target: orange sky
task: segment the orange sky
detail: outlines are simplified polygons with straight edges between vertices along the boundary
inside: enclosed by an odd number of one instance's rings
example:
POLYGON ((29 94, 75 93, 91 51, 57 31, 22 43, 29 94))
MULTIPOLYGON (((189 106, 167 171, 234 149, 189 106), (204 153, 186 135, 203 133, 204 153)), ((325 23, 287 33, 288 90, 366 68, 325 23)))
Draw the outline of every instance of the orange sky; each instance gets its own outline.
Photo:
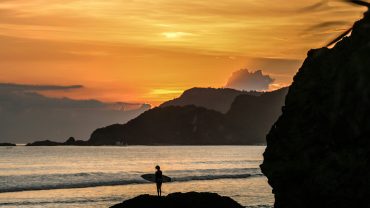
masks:
POLYGON ((32 84, 83 85, 83 89, 61 92, 45 92, 49 96, 66 96, 79 99, 92 98, 108 101, 143 102, 155 105, 179 95, 183 90, 193 87, 223 87, 232 72, 242 68, 253 70, 261 69, 276 80, 272 88, 289 85, 293 76, 304 58, 308 49, 322 46, 362 16, 362 9, 337 1, 325 1, 303 0, 296 1, 278 0, 199 0, 195 1, 181 0, 1 0, 0 5, 0 82, 32 84))

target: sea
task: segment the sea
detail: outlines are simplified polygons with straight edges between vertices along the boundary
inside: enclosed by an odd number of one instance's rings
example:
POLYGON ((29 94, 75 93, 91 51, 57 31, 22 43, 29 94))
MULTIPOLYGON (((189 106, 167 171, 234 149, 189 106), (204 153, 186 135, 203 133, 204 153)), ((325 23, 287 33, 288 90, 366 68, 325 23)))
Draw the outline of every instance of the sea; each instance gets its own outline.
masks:
POLYGON ((141 194, 156 194, 155 185, 141 178, 141 174, 154 173, 156 165, 160 165, 163 174, 172 178, 173 182, 163 184, 163 195, 178 192, 213 192, 232 198, 244 206, 257 208, 272 207, 274 200, 271 189, 267 182, 267 178, 261 173, 259 166, 262 162, 265 146, 109 146, 89 147, 69 146, 41 147, 15 146, 17 147, 0 147, 0 208, 39 208, 43 207, 64 208, 69 207, 80 208, 84 207, 99 208, 108 207, 141 194))

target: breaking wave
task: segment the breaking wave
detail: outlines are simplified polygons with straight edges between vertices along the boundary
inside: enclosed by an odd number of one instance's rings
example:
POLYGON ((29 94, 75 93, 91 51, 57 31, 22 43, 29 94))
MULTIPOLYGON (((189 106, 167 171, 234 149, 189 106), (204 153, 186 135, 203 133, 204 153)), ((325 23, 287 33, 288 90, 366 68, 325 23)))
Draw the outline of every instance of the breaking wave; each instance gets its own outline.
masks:
MULTIPOLYGON (((76 188, 82 188, 102 186, 108 186, 151 183, 139 177, 145 173, 130 173, 120 172, 116 173, 94 172, 80 172, 82 173, 64 174, 31 175, 0 176, 0 193, 37 190, 63 189, 76 188)), ((238 169, 207 169, 186 171, 182 170, 167 171, 166 174, 172 177, 172 182, 183 182, 201 180, 233 179, 241 179, 256 176, 261 176, 260 170, 256 168, 242 168, 238 169)))

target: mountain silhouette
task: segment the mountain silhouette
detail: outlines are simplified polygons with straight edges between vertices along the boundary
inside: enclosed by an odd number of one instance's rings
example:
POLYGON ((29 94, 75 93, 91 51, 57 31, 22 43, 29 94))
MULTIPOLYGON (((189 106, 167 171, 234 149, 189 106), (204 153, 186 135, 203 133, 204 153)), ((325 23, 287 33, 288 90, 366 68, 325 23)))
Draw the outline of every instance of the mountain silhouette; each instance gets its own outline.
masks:
POLYGON ((288 91, 288 88, 282 88, 272 92, 264 93, 260 96, 240 95, 235 99, 226 115, 227 121, 230 127, 231 127, 230 131, 234 132, 234 134, 239 134, 238 137, 241 138, 248 138, 250 144, 265 144, 265 139, 266 135, 270 129, 272 124, 276 121, 281 114, 281 107, 284 105, 285 97, 288 91))
MULTIPOLYGON (((193 105, 158 107, 147 111, 136 118, 131 120, 125 124, 116 124, 95 130, 90 137, 89 144, 94 145, 114 145, 119 143, 133 145, 239 145, 253 145, 265 143, 265 136, 273 122, 277 119, 280 114, 287 88, 284 88, 276 91, 263 93, 259 96, 244 94, 238 95, 232 104, 230 109, 226 114, 210 109, 193 105)), ((217 102, 223 102, 222 99, 217 102)))
POLYGON ((164 102, 160 107, 177 106, 195 105, 196 106, 214 110, 225 113, 230 109, 232 103, 237 96, 242 94, 253 95, 257 96, 263 93, 254 91, 241 91, 233 89, 225 88, 192 88, 183 92, 181 96, 172 100, 164 102))

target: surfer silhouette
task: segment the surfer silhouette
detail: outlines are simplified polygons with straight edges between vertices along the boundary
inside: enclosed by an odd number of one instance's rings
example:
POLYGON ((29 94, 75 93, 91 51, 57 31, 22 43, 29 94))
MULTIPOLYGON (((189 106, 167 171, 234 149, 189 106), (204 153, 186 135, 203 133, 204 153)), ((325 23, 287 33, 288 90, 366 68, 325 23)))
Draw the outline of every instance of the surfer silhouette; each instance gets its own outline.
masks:
POLYGON ((163 180, 163 177, 161 169, 160 171, 160 166, 157 165, 155 168, 156 169, 155 176, 156 188, 157 186, 157 192, 158 196, 161 196, 161 188, 163 180))

